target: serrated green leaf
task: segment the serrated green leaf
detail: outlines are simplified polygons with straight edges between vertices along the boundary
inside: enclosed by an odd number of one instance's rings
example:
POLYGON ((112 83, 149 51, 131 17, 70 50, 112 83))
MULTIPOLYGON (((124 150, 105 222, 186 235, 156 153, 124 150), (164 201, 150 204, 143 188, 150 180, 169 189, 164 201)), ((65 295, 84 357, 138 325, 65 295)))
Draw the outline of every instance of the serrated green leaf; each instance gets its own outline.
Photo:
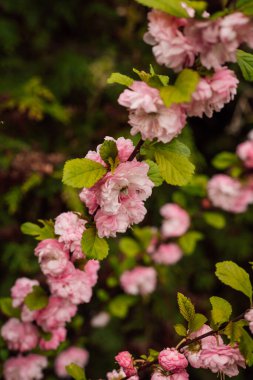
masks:
POLYGON ((187 335, 187 331, 184 325, 180 324, 176 324, 175 326, 174 324, 174 328, 176 332, 179 336, 181 336, 185 337, 187 335))
POLYGON ((72 363, 65 367, 68 374, 75 380, 86 380, 86 378, 85 374, 84 369, 77 365, 78 364, 72 363))
POLYGON ((230 303, 221 297, 214 296, 210 298, 210 302, 212 306, 211 315, 213 323, 218 326, 225 322, 229 321, 230 317, 232 313, 232 307, 230 303))
POLYGON ((252 16, 253 14, 253 5, 252 0, 238 0, 236 3, 236 9, 237 9, 243 13, 248 16, 252 16))
POLYGON ((160 143, 152 144, 154 145, 150 148, 153 149, 155 152, 158 148, 158 150, 163 150, 176 153, 184 156, 188 158, 189 156, 190 158, 191 153, 190 149, 183 143, 178 139, 175 139, 170 142, 166 144, 160 143))
POLYGON ((182 186, 187 184, 191 178, 195 170, 195 166, 184 156, 177 153, 171 152, 160 149, 154 152, 155 159, 159 167, 161 175, 168 184, 182 186))
POLYGON ((246 295, 250 300, 252 303, 252 286, 250 281, 249 274, 242 268, 235 263, 231 261, 223 261, 225 262, 220 262, 216 264, 216 271, 215 273, 219 280, 225 284, 233 288, 234 289, 239 291, 246 295))
POLYGON ((145 162, 149 165, 149 168, 148 175, 150 179, 154 184, 157 188, 159 186, 163 183, 163 179, 160 173, 160 171, 158 165, 154 162, 150 160, 146 160, 145 162))
POLYGON ((107 83, 110 84, 116 83, 119 84, 129 87, 133 84, 134 80, 131 78, 125 75, 118 73, 112 73, 108 79, 107 78, 107 83))
POLYGON ((121 318, 125 318, 128 313, 129 308, 136 303, 137 299, 133 296, 122 294, 121 294, 112 299, 109 304, 108 307, 110 314, 116 317, 121 318))
POLYGON ((184 254, 192 254, 196 248, 197 242, 203 239, 203 234, 197 231, 189 231, 179 238, 178 242, 184 254))
POLYGON ((244 329, 243 328, 246 324, 246 322, 242 320, 234 322, 229 322, 228 324, 223 331, 224 334, 229 338, 231 343, 239 342, 241 339, 241 337, 243 334, 244 329))
POLYGON ((95 228, 89 228, 83 232, 81 243, 82 249, 82 250, 88 258, 93 259, 102 260, 106 257, 107 257, 109 251, 109 247, 107 242, 105 238, 100 238, 97 236, 97 232, 95 228))
POLYGON ((141 250, 141 248, 137 242, 131 238, 127 237, 124 237, 120 239, 119 243, 119 247, 122 253, 123 252, 126 256, 130 257, 133 257, 137 255, 141 250))
POLYGON ((110 157, 114 162, 118 154, 118 150, 115 141, 111 140, 105 140, 101 146, 99 151, 100 155, 104 162, 108 164, 110 157))
POLYGON ((246 360, 246 364, 251 367, 253 364, 253 340, 251 336, 243 329, 242 332, 240 339, 239 346, 241 352, 245 358, 246 360))
POLYGON ((20 318, 20 309, 18 308, 14 308, 12 305, 12 299, 8 297, 3 297, 5 298, 0 298, 0 309, 3 314, 8 317, 20 318))
MULTIPOLYGON (((169 0, 171 1, 165 0, 135 0, 139 3, 145 6, 160 10, 177 17, 181 17, 186 18, 190 17, 186 11, 182 6, 182 1, 180 0, 169 0)), ((192 7, 194 9, 199 13, 201 13, 206 9, 207 3, 203 1, 194 1, 184 0, 183 3, 185 3, 188 7, 192 7)))
POLYGON ((237 55, 236 53, 237 58, 237 62, 241 70, 243 76, 245 80, 252 82, 253 80, 253 55, 249 53, 245 52, 241 50, 237 50, 237 55))
POLYGON ((216 212, 205 212, 203 215, 204 219, 206 222, 208 224, 217 229, 221 229, 225 227, 226 223, 226 221, 225 217, 221 214, 216 212))
POLYGON ((35 285, 33 288, 32 292, 27 295, 24 300, 25 305, 31 310, 38 310, 42 309, 47 306, 48 302, 48 297, 46 293, 42 287, 35 285))
POLYGON ((217 169, 222 170, 226 169, 234 165, 239 163, 238 157, 233 153, 229 152, 222 152, 217 155, 216 155, 212 161, 212 165, 217 169))
POLYGON ((106 168, 101 164, 92 160, 86 158, 78 159, 80 158, 76 159, 70 160, 65 163, 63 173, 63 180, 62 178, 63 183, 69 186, 77 188, 89 188, 96 184, 107 172, 106 168))
POLYGON ((199 330, 204 324, 207 320, 207 319, 203 314, 197 313, 196 313, 194 317, 194 319, 189 322, 189 328, 190 332, 193 332, 199 330))
POLYGON ((182 293, 178 292, 177 294, 177 298, 180 314, 189 322, 193 321, 195 316, 195 309, 190 299, 183 295, 182 293))
POLYGON ((54 224, 52 220, 44 220, 40 219, 38 220, 43 226, 41 227, 36 224, 28 222, 24 223, 21 225, 21 229, 22 233, 28 235, 33 236, 38 240, 52 239, 55 238, 54 228, 54 224))

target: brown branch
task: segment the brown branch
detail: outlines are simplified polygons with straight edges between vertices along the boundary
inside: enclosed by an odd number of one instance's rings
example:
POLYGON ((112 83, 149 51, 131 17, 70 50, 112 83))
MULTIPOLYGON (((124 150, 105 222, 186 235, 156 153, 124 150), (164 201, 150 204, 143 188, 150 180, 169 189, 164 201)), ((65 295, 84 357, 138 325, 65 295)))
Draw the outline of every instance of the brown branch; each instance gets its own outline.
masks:
POLYGON ((140 151, 141 148, 144 143, 144 142, 141 138, 140 140, 133 151, 129 157, 127 161, 132 161, 140 151))

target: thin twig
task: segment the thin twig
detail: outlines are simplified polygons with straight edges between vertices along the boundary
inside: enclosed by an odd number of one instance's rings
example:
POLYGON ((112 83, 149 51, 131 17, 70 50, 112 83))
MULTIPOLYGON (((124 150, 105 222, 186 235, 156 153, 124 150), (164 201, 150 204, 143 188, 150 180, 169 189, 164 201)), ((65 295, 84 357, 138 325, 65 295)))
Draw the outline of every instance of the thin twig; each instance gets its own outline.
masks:
POLYGON ((141 148, 144 143, 144 142, 141 138, 140 140, 133 151, 129 157, 127 161, 132 161, 140 151, 141 148))

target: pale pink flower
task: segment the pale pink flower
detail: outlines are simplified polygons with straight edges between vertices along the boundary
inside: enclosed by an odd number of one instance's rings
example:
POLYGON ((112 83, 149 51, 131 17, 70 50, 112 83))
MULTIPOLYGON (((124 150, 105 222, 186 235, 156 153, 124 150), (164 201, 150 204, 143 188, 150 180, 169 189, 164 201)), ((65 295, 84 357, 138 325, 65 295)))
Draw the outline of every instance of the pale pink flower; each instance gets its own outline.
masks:
POLYGON ((97 211, 97 212, 94 219, 96 223, 96 226, 98 231, 98 235, 101 237, 116 237, 117 232, 118 233, 122 233, 126 232, 126 231, 129 226, 129 217, 124 208, 122 212, 115 215, 109 215, 102 210, 101 209, 97 211))
POLYGON ((48 340, 47 340, 43 338, 40 339, 39 345, 42 350, 53 350, 57 349, 61 342, 64 342, 66 339, 67 331, 64 327, 60 327, 56 329, 50 331, 51 335, 50 339, 48 340))
POLYGON ((60 276, 56 277, 48 276, 47 280, 52 294, 59 297, 70 299, 73 304, 78 304, 86 302, 86 303, 90 301, 92 294, 92 288, 90 284, 90 278, 85 272, 75 268, 73 264, 69 262, 64 273, 60 276))
POLYGON ((152 254, 152 258, 155 262, 159 264, 172 265, 176 263, 181 259, 183 254, 181 248, 175 243, 169 243, 167 244, 161 244, 156 251, 152 254))
POLYGON ((59 242, 55 239, 45 239, 39 243, 35 249, 35 254, 38 258, 39 263, 42 271, 45 275, 58 276, 64 271, 69 260, 69 255, 68 251, 64 248, 64 244, 59 242))
POLYGON ((13 357, 9 359, 4 363, 4 367, 3 372, 5 380, 39 380, 43 379, 43 375, 42 370, 47 367, 48 362, 46 357, 39 355, 34 354, 30 354, 27 356, 23 356, 13 357))
POLYGON ((252 334, 253 334, 253 308, 252 308, 247 312, 245 313, 244 317, 249 323, 249 327, 252 334))
POLYGON ((72 363, 76 364, 77 365, 82 368, 87 364, 89 358, 89 354, 87 350, 77 347, 72 346, 58 354, 55 360, 55 371, 57 375, 58 376, 62 378, 70 376, 67 373, 67 372, 65 367, 72 363))
POLYGON ((33 291, 33 286, 39 286, 39 282, 37 280, 33 280, 24 277, 22 278, 17 279, 14 285, 11 289, 11 291, 12 303, 13 307, 18 307, 22 305, 26 296, 33 291))
POLYGON ((238 213, 245 212, 251 200, 252 196, 251 192, 247 187, 243 187, 239 180, 235 179, 223 174, 219 174, 214 176, 209 180, 207 188, 209 198, 212 202, 214 206, 219 207, 224 210, 229 211, 234 213, 238 213))
POLYGON ((36 318, 38 314, 39 311, 37 310, 30 310, 25 304, 22 306, 21 313, 21 318, 22 322, 32 322, 37 319, 36 318))
POLYGON ((179 372, 186 368, 188 366, 188 362, 184 355, 182 354, 174 348, 166 348, 159 353, 158 357, 158 361, 162 368, 167 371, 175 372, 179 372))
POLYGON ((135 375, 137 373, 137 369, 134 366, 133 358, 131 354, 127 351, 123 351, 119 353, 117 354, 119 355, 115 356, 115 359, 125 373, 127 377, 135 375))
POLYGON ((120 380, 126 377, 126 375, 122 368, 118 369, 120 370, 114 370, 110 372, 107 372, 106 376, 107 378, 107 380, 120 380))
POLYGON ((59 327, 65 327, 66 322, 70 322, 72 317, 74 317, 77 311, 77 306, 72 303, 71 299, 66 299, 58 297, 51 296, 49 299, 48 305, 44 308, 38 312, 36 319, 37 324, 42 327, 44 331, 51 331, 59 327))
POLYGON ((98 278, 98 274, 97 273, 100 268, 100 264, 98 260, 95 260, 91 259, 93 260, 88 260, 88 261, 85 265, 84 270, 88 277, 90 282, 91 287, 95 286, 97 282, 98 278))
POLYGON ((120 283, 124 291, 129 294, 138 295, 136 294, 146 295, 151 293, 155 290, 157 278, 157 274, 154 268, 150 267, 143 267, 139 266, 131 270, 126 271, 121 275, 120 279, 120 283))
POLYGON ((92 317, 91 322, 91 326, 94 327, 98 328, 106 326, 109 322, 110 320, 110 314, 104 311, 102 311, 92 317))
POLYGON ((128 108, 130 112, 129 115, 129 123, 132 127, 131 134, 134 135, 140 132, 144 140, 148 139, 152 140, 156 138, 160 141, 166 143, 170 141, 180 133, 186 122, 186 117, 184 109, 179 105, 173 105, 169 108, 164 105, 158 90, 149 86, 145 83, 140 81, 136 81, 129 87, 131 88, 123 91, 118 100, 119 104, 128 108))
POLYGON ((178 205, 172 203, 168 203, 163 206, 160 210, 161 215, 163 216, 165 220, 163 221, 161 230, 162 232, 163 237, 167 238, 172 237, 178 237, 182 235, 187 231, 190 226, 190 218, 187 212, 178 205))
POLYGON ((151 378, 151 380, 187 380, 189 379, 189 375, 186 370, 183 370, 181 371, 170 375, 160 371, 161 370, 155 370, 152 375, 151 378))
POLYGON ((253 168, 253 140, 249 140, 242 143, 237 146, 236 153, 238 156, 243 162, 246 168, 253 168))
POLYGON ((38 337, 39 337, 37 328, 33 324, 29 323, 24 323, 20 321, 16 318, 11 318, 1 327, 1 335, 6 342, 9 349, 12 350, 16 350, 22 352, 28 351, 34 349, 37 345, 38 341, 38 337))

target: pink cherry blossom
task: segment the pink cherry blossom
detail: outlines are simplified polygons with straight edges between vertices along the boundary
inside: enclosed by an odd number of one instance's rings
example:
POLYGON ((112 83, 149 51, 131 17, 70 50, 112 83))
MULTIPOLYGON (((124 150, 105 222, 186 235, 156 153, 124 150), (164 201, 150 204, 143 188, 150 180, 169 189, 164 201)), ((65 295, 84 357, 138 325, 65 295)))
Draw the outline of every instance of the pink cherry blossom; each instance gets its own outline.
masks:
POLYGON ((11 318, 1 327, 1 335, 6 342, 9 349, 12 350, 16 350, 22 352, 28 351, 34 349, 37 345, 38 341, 38 337, 39 337, 37 328, 33 324, 29 323, 24 323, 20 321, 16 318, 11 318))
POLYGON ((46 275, 56 276, 61 274, 64 271, 69 260, 69 255, 68 251, 64 248, 64 244, 59 242, 55 239, 45 239, 39 243, 35 249, 35 254, 38 258, 39 262, 42 272, 46 275))
POLYGON ((236 148, 236 153, 238 156, 243 162, 246 168, 253 168, 253 140, 248 140, 238 145, 237 150, 236 148))
POLYGON ((97 273, 100 267, 100 264, 98 260, 88 260, 84 268, 84 270, 88 277, 89 278, 90 284, 92 287, 96 285, 98 278, 98 277, 97 273))
POLYGON ((188 366, 188 362, 184 355, 182 354, 174 348, 166 348, 159 353, 158 357, 158 361, 162 368, 167 371, 175 372, 179 372, 183 370, 188 366))
POLYGON ((249 323, 249 327, 252 334, 253 334, 253 308, 252 308, 247 312, 246 312, 244 317, 249 323))
POLYGON ((23 277, 18 279, 17 279, 14 285, 11 289, 11 291, 12 303, 13 307, 18 307, 22 305, 26 296, 33 291, 33 286, 38 286, 39 282, 36 280, 32 280, 28 278, 23 277))
POLYGON ((64 342, 66 339, 67 331, 64 327, 60 327, 50 331, 51 335, 50 339, 46 339, 42 338, 40 340, 39 345, 42 350, 53 350, 57 349, 61 342, 64 342))
POLYGON ((157 278, 157 275, 155 269, 151 267, 143 267, 139 266, 131 270, 126 271, 121 275, 120 279, 120 283, 124 291, 129 294, 138 295, 136 294, 146 295, 151 293, 155 290, 157 278))
POLYGON ((189 375, 186 370, 183 370, 179 372, 169 375, 160 371, 161 370, 155 370, 152 375, 151 378, 151 380, 187 380, 189 379, 189 375))
POLYGON ((58 354, 55 361, 55 371, 57 375, 58 376, 62 378, 67 377, 68 377, 67 371, 66 371, 65 367, 70 364, 73 363, 83 368, 87 363, 89 358, 89 354, 87 350, 82 348, 72 346, 58 354))
POLYGON ((42 370, 47 367, 48 362, 46 357, 39 355, 34 354, 30 354, 27 356, 23 356, 13 357, 9 359, 4 363, 4 367, 3 371, 5 380, 39 380, 43 379, 43 375, 42 370))
POLYGON ((171 243, 167 244, 161 244, 156 251, 152 254, 152 258, 155 262, 159 264, 172 265, 176 263, 181 259, 183 254, 182 251, 179 246, 175 243, 171 243))
POLYGON ((133 358, 131 354, 127 351, 123 351, 119 353, 118 354, 115 358, 115 359, 125 373, 127 377, 135 375, 137 372, 136 368, 134 366, 133 358))
POLYGON ((234 179, 226 175, 221 174, 213 176, 209 181, 207 188, 209 198, 212 202, 214 206, 219 207, 224 210, 229 211, 234 213, 238 213, 245 212, 250 202, 252 197, 251 192, 248 188, 243 186, 237 179, 234 179))
POLYGON ((177 237, 183 235, 188 229, 190 225, 190 218, 187 212, 178 205, 172 203, 168 203, 163 206, 160 211, 161 214, 165 219, 162 224, 162 228, 161 229, 163 237, 167 238, 172 237, 177 237))

